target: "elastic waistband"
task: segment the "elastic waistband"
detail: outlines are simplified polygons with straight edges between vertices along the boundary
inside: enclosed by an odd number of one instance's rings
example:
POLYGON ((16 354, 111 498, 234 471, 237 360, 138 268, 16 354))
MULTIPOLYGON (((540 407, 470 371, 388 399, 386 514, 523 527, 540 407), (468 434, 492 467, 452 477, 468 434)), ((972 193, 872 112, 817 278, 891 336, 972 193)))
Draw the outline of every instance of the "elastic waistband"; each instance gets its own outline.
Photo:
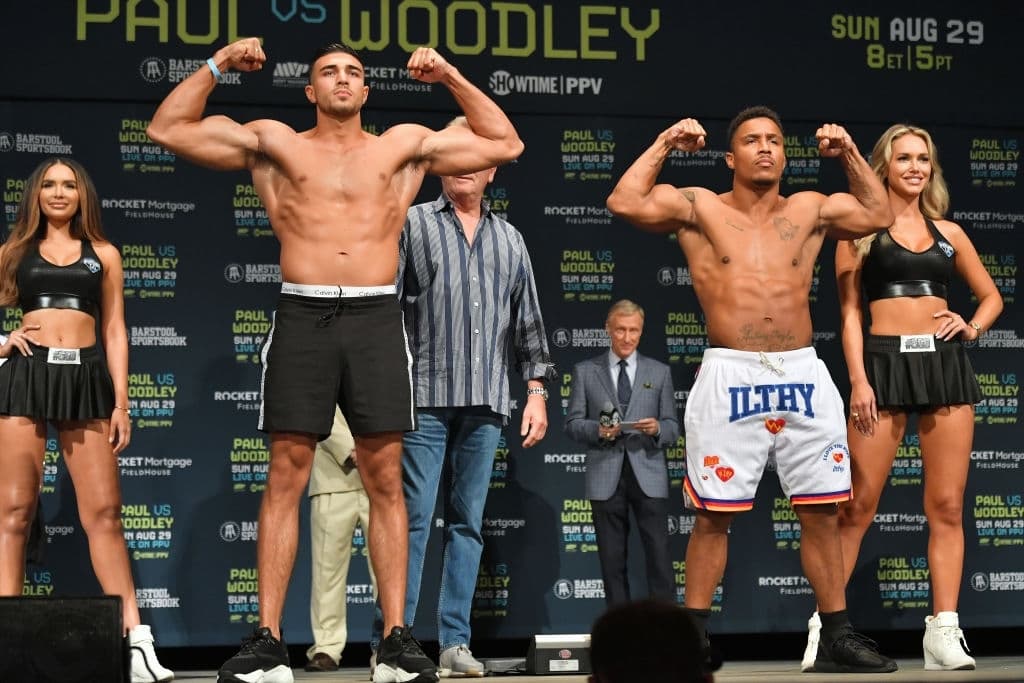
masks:
POLYGON ((397 294, 396 285, 365 286, 311 285, 282 282, 281 293, 313 298, 330 299, 357 298, 397 294))
POLYGON ((755 351, 746 351, 720 347, 712 347, 705 350, 703 356, 703 362, 717 360, 761 364, 764 357, 772 361, 778 359, 794 362, 804 360, 814 360, 818 358, 814 347, 806 347, 792 350, 763 352, 755 351))

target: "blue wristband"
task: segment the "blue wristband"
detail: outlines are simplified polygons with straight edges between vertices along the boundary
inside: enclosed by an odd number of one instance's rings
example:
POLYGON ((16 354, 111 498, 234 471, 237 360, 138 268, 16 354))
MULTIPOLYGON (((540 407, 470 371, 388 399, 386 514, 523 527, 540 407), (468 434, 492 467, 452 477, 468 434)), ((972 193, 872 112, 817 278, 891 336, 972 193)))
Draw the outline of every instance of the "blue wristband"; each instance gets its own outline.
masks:
POLYGON ((215 78, 219 83, 222 77, 222 73, 221 73, 212 57, 206 60, 206 63, 215 78))

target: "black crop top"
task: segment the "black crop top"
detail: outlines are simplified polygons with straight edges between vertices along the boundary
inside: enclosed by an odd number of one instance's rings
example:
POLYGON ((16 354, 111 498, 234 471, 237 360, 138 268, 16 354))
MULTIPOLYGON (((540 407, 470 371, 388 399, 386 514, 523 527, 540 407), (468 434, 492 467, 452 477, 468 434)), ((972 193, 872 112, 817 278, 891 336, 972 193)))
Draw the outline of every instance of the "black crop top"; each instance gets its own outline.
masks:
POLYGON ((955 249, 942 235, 931 220, 926 218, 926 225, 934 240, 929 248, 921 252, 913 252, 894 241, 888 230, 878 233, 864 259, 861 280, 868 302, 885 298, 927 296, 948 298, 948 288, 955 269, 954 261, 955 249))
POLYGON ((17 278, 20 305, 24 314, 39 309, 51 308, 76 309, 98 318, 102 281, 102 264, 90 241, 81 240, 81 255, 78 260, 66 266, 57 266, 44 259, 39 252, 39 242, 35 241, 28 248, 18 267, 17 278))

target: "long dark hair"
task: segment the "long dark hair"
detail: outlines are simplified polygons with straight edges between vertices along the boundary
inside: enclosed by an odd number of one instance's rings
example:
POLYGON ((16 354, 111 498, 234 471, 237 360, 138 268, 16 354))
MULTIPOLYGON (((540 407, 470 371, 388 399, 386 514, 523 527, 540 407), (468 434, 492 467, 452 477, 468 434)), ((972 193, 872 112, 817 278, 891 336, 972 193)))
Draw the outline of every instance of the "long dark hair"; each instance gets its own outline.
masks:
POLYGON ((85 169, 77 162, 69 158, 51 157, 40 163, 27 179, 12 232, 8 237, 0 254, 0 306, 11 306, 17 304, 18 296, 16 276, 18 266, 31 242, 45 236, 47 220, 40 208, 39 199, 44 177, 48 170, 55 165, 63 165, 71 169, 76 178, 79 201, 79 206, 70 223, 70 234, 73 238, 101 242, 107 241, 102 225, 100 203, 94 184, 85 169))

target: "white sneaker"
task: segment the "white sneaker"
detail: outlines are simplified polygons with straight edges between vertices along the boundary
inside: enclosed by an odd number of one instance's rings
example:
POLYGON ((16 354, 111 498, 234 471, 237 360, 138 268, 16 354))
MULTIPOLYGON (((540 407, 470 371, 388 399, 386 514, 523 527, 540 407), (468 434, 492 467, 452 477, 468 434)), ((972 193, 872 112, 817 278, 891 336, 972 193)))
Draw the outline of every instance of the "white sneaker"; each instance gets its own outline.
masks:
POLYGON ((151 683, 171 681, 174 677, 174 673, 161 665, 158 660, 153 645, 154 641, 149 625, 138 625, 130 630, 128 635, 131 657, 131 683, 151 683))
POLYGON ((957 612, 940 612, 935 616, 927 616, 925 620, 926 628, 923 640, 925 670, 974 670, 976 666, 975 660, 969 655, 965 637, 959 626, 957 612))
POLYGON ((813 672, 817 656, 818 649, 822 624, 817 611, 816 610, 808 621, 808 638, 801 664, 801 672, 813 672))
POLYGON ((441 678, 456 677, 482 677, 485 673, 483 664, 474 658, 469 648, 465 644, 447 648, 440 653, 439 664, 439 674, 441 678))

